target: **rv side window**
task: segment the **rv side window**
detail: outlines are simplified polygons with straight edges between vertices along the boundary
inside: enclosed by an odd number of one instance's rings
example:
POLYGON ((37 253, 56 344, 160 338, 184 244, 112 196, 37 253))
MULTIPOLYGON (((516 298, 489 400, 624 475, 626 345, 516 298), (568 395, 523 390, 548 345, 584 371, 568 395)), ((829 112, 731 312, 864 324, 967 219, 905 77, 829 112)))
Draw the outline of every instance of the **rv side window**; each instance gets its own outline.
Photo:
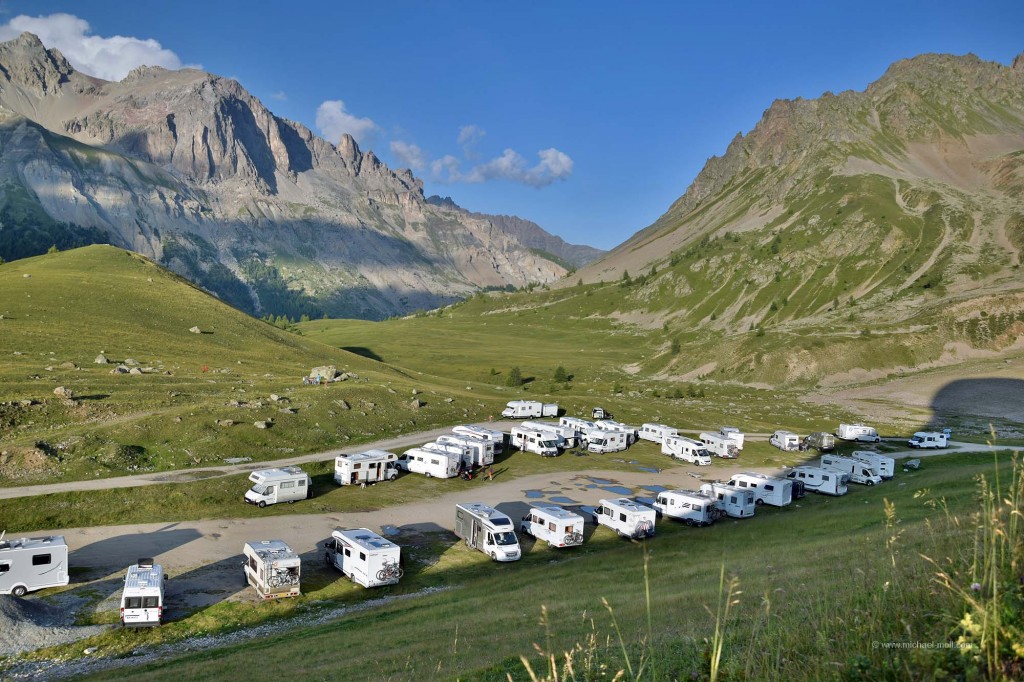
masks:
POLYGON ((362 561, 366 561, 366 555, 364 552, 360 552, 359 555, 360 560, 362 561))
POLYGON ((824 481, 828 481, 830 480, 830 476, 826 474, 822 476, 822 480, 824 481))
POLYGON ((35 566, 49 565, 51 562, 51 554, 40 554, 32 556, 32 565, 35 566))
POLYGON ((143 608, 156 608, 159 606, 158 599, 156 596, 152 596, 143 598, 143 608))
POLYGON ((298 481, 298 486, 301 487, 305 487, 306 483, 305 479, 302 479, 298 481))
POLYGON ((622 522, 626 522, 627 520, 626 516, 625 514, 620 512, 619 516, 619 520, 622 522))
POLYGON ((125 599, 125 609, 137 609, 142 608, 142 599, 139 597, 129 597, 125 599))
POLYGON ((249 565, 251 569, 255 572, 257 568, 257 566, 255 558, 251 557, 250 557, 249 561, 249 565))
POLYGON ((734 504, 736 504, 738 500, 737 499, 735 496, 730 496, 730 502, 734 504))
POLYGON ((351 553, 350 548, 346 547, 344 550, 344 556, 346 557, 350 557, 351 555, 351 553))
POLYGON ((765 484, 763 488, 767 491, 774 491, 774 486, 771 484, 765 484))
POLYGON ((557 528, 555 523, 551 521, 548 525, 549 530, 553 532, 556 532, 557 528))
POLYGON ((5 563, 0 563, 0 574, 7 573, 10 569, 11 564, 9 563, 3 562, 5 563))
POLYGON ((281 486, 281 490, 288 489, 295 487, 295 482, 289 481, 284 481, 286 482, 282 482, 281 486))
POLYGON ((439 460, 435 459, 431 459, 430 462, 431 464, 436 465, 439 463, 439 460))
POLYGON ((361 468, 361 464, 360 463, 356 463, 353 465, 353 469, 357 469, 361 468))

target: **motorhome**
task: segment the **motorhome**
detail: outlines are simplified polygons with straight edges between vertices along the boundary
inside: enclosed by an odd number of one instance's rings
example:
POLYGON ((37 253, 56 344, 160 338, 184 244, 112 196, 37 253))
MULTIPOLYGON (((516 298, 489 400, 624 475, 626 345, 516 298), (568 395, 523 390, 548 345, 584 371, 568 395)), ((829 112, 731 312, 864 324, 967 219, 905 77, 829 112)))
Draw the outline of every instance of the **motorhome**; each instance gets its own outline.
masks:
POLYGON ((719 483, 703 484, 699 491, 716 498, 718 507, 725 515, 735 518, 747 518, 753 516, 755 512, 755 496, 752 490, 739 488, 719 483))
POLYGON ((666 454, 685 461, 701 466, 710 465, 712 460, 703 443, 683 436, 667 436, 663 443, 661 449, 662 454, 666 454))
MULTIPOLYGON (((518 428, 525 430, 539 431, 544 433, 550 439, 554 441, 559 451, 563 451, 569 448, 569 442, 559 433, 546 426, 541 426, 542 422, 535 420, 526 420, 518 428)), ((559 429, 564 428, 559 426, 559 429)))
POLYGON ((583 437, 583 441, 587 450, 594 453, 606 453, 622 451, 627 449, 629 444, 629 437, 627 433, 618 431, 609 431, 598 429, 594 429, 585 433, 583 437))
POLYGON ((716 498, 702 492, 681 489, 662 491, 658 493, 654 505, 654 509, 663 515, 680 521, 691 526, 708 526, 722 515, 716 503, 716 498))
POLYGON ((261 599, 268 599, 300 596, 301 558, 286 544, 280 540, 248 541, 243 547, 244 566, 243 568, 245 584, 253 586, 261 599))
POLYGON ((848 487, 849 476, 834 471, 813 466, 804 465, 793 468, 786 473, 786 478, 801 482, 806 490, 810 490, 817 493, 837 496, 846 494, 848 487))
POLYGON ((925 449, 936 448, 944 448, 948 447, 948 439, 946 434, 942 432, 916 432, 908 442, 908 445, 913 448, 925 449))
POLYGON ((801 445, 801 449, 806 450, 814 449, 820 452, 828 452, 835 449, 835 436, 830 433, 818 431, 811 433, 802 440, 801 445))
POLYGON ((512 429, 510 439, 510 444, 523 451, 532 452, 544 456, 557 456, 559 452, 557 445, 557 435, 550 432, 523 428, 517 426, 512 429))
POLYGON ((408 472, 422 474, 427 477, 450 478, 458 476, 461 463, 461 456, 456 454, 426 450, 422 448, 413 448, 404 452, 397 460, 398 467, 408 472))
POLYGON ((559 406, 554 403, 543 403, 542 406, 542 410, 541 417, 558 417, 559 413, 559 406))
POLYGON ((557 435, 560 440, 559 447, 565 449, 576 447, 579 443, 579 438, 575 427, 564 426, 554 421, 529 420, 522 423, 522 428, 532 428, 544 431, 548 431, 557 435))
POLYGON ((720 434, 726 438, 730 438, 735 441, 739 450, 742 451, 744 446, 745 436, 737 427, 725 426, 720 427, 720 434))
POLYGON ((456 435, 474 438, 491 442, 494 446, 494 452, 496 455, 502 453, 504 449, 505 435, 502 431, 495 430, 475 425, 460 425, 453 427, 452 432, 456 435))
POLYGON ((559 418, 559 425, 574 429, 582 444, 582 437, 589 431, 596 430, 597 426, 594 422, 574 417, 564 416, 559 418))
POLYGON ((401 548, 396 544, 367 528, 339 529, 333 531, 331 537, 324 541, 325 561, 328 565, 339 570, 354 582, 367 588, 385 585, 397 584, 404 573, 401 567, 401 548))
POLYGON ((436 439, 437 443, 443 445, 453 445, 463 447, 468 451, 463 458, 464 465, 475 466, 487 466, 493 464, 495 460, 495 443, 492 441, 456 435, 443 435, 436 439))
POLYGON ((787 479, 774 477, 759 473, 743 472, 732 476, 726 485, 737 488, 751 490, 755 498, 755 504, 768 504, 781 507, 790 504, 793 499, 794 482, 787 479))
POLYGON ((4 533, 0 533, 0 594, 12 594, 17 597, 22 597, 28 592, 52 587, 69 585, 68 556, 68 548, 64 536, 49 536, 3 540, 4 533))
POLYGON ((335 458, 335 468, 334 481, 340 485, 358 485, 374 483, 378 481, 391 481, 397 478, 399 470, 397 464, 398 456, 394 453, 377 449, 373 449, 362 453, 350 454, 344 454, 335 458))
POLYGON ((608 411, 602 407, 594 407, 592 410, 592 419, 610 419, 614 416, 608 411))
POLYGON ((623 537, 638 539, 655 536, 656 511, 653 509, 627 498, 617 498, 615 499, 601 499, 593 514, 594 519, 597 524, 607 526, 623 537))
POLYGON ((875 474, 879 475, 884 480, 893 479, 895 470, 895 462, 894 458, 870 451, 852 451, 850 457, 870 464, 875 474))
POLYGON ((543 416, 543 404, 538 401, 516 400, 508 402, 505 409, 501 413, 501 417, 508 418, 526 419, 536 417, 538 418, 543 416))
POLYGON ((249 480, 254 484, 244 497, 245 502, 261 507, 282 502, 292 503, 297 500, 302 500, 312 497, 311 479, 300 467, 290 466, 281 468, 257 470, 250 473, 249 480))
POLYGON ((739 454, 739 448, 737 448, 735 441, 730 438, 723 437, 721 434, 701 433, 699 439, 704 445, 709 454, 724 458, 737 458, 739 454))
POLYGON ((128 568, 124 580, 124 585, 120 602, 120 623, 126 627, 149 627, 161 625, 164 605, 164 590, 166 577, 161 566, 153 563, 153 558, 144 558, 128 568))
POLYGON ((567 547, 579 545, 583 543, 584 520, 582 516, 554 505, 533 505, 521 520, 520 529, 522 533, 544 541, 549 545, 555 547, 567 547))
POLYGON ((634 427, 609 419, 597 420, 593 423, 597 428, 606 431, 620 432, 627 434, 627 445, 631 445, 638 440, 638 430, 634 427))
POLYGON ((651 423, 643 423, 639 430, 639 438, 660 444, 664 442, 665 438, 678 435, 678 430, 672 427, 663 424, 651 423))
POLYGON ((822 455, 821 460, 821 467, 849 475, 850 482, 872 486, 882 482, 881 477, 875 473, 871 464, 856 459, 832 455, 822 455))
POLYGON ((469 547, 479 550, 495 561, 506 562, 521 559, 521 551, 512 521, 508 516, 485 504, 484 503, 460 503, 456 505, 455 533, 458 538, 464 539, 469 547))
POLYGON ((795 451, 799 449, 800 445, 800 439, 798 435, 788 430, 776 430, 769 439, 769 444, 774 446, 784 451, 795 451))
POLYGON ((854 424, 840 424, 835 434, 840 439, 849 441, 866 442, 880 442, 880 438, 875 428, 858 423, 854 424))

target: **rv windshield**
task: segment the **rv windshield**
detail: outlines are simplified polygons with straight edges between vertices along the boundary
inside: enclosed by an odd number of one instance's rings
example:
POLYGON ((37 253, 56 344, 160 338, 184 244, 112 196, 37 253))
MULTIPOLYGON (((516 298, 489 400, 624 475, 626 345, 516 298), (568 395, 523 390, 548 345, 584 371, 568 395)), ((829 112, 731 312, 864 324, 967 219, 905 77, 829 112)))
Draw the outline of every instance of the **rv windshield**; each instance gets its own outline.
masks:
POLYGON ((551 440, 545 440, 543 441, 542 442, 543 446, 548 448, 557 449, 557 441, 551 440))
POLYGON ((267 491, 267 487, 263 484, 254 484, 251 489, 251 491, 259 495, 265 495, 267 491))
POLYGON ((701 448, 696 451, 696 455, 700 457, 710 457, 710 453, 705 449, 701 448))
POLYGON ((498 532, 494 533, 494 537, 496 544, 503 546, 512 545, 517 545, 517 540, 514 532, 508 531, 503 532, 498 532))

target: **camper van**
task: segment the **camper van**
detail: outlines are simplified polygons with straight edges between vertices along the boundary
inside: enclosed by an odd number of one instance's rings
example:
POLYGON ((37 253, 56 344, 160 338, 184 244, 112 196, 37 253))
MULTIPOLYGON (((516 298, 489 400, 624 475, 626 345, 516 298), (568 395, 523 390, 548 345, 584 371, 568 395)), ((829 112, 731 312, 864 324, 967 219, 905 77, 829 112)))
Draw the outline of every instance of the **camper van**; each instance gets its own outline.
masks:
POLYGON ((597 524, 607 526, 623 537, 638 539, 654 536, 656 516, 655 510, 627 498, 601 499, 598 506, 593 513, 594 519, 597 524))
POLYGON ((354 582, 367 588, 383 585, 397 584, 404 573, 401 567, 400 546, 365 528, 347 529, 334 529, 331 537, 324 541, 325 561, 328 565, 339 570, 354 582))
POLYGON ((610 419, 614 417, 609 411, 602 407, 594 407, 592 410, 592 419, 610 419))
POLYGON ((851 482, 872 486, 882 482, 882 478, 875 473, 871 464, 856 459, 832 455, 822 455, 821 460, 821 467, 827 469, 847 474, 851 482))
POLYGON ((598 429, 593 429, 585 433, 583 437, 583 441, 586 445, 586 449, 590 452, 597 453, 606 453, 622 451, 627 449, 629 442, 629 437, 627 433, 618 431, 609 431, 598 429))
POLYGON ((774 446, 784 451, 795 451, 799 449, 800 445, 800 439, 798 435, 787 430, 776 430, 769 439, 769 444, 774 446))
POLYGON ((521 428, 534 429, 550 432, 558 436, 560 449, 565 449, 576 447, 579 440, 576 429, 572 427, 562 425, 557 422, 551 421, 529 420, 522 423, 521 428))
POLYGON ((594 422, 574 417, 564 416, 559 418, 559 424, 564 427, 572 428, 576 432, 577 437, 581 439, 582 446, 582 437, 589 431, 596 430, 597 426, 594 422))
POLYGON ((835 449, 835 436, 830 433, 818 431, 811 433, 802 440, 801 445, 801 450, 808 450, 813 449, 821 452, 828 452, 835 449))
POLYGON ((511 445, 523 451, 532 452, 544 456, 557 456, 559 452, 557 445, 557 435, 550 432, 531 429, 525 429, 517 426, 512 429, 510 439, 511 445))
POLYGON ((745 436, 737 427, 725 426, 720 427, 720 434, 724 437, 732 439, 736 443, 738 450, 742 451, 744 446, 745 436))
POLYGON ((68 559, 68 549, 63 536, 49 536, 11 540, 3 540, 4 533, 0 533, 0 594, 12 594, 17 597, 22 597, 28 592, 53 587, 69 585, 68 559))
POLYGON ((418 448, 413 448, 404 452, 397 460, 397 465, 402 469, 409 472, 422 474, 427 477, 450 478, 458 476, 461 462, 461 455, 439 452, 418 448))
POLYGON ((663 424, 651 423, 643 423, 639 430, 639 438, 660 444, 663 443, 666 437, 678 435, 678 430, 672 427, 663 424))
POLYGON ((354 454, 344 454, 336 457, 334 480, 340 485, 356 485, 373 483, 384 480, 391 481, 398 477, 397 455, 387 451, 374 449, 366 452, 354 454))
POLYGON ((838 438, 849 441, 866 442, 872 442, 876 443, 880 442, 880 438, 875 428, 858 423, 856 424, 840 424, 835 434, 838 438))
POLYGON ((670 490, 658 492, 653 508, 663 515, 680 521, 691 526, 708 526, 721 516, 721 512, 718 507, 716 498, 701 492, 686 490, 670 490))
POLYGON ((718 508, 726 515, 735 518, 747 518, 753 516, 755 512, 755 496, 752 490, 733 487, 719 483, 702 484, 700 491, 717 499, 718 508))
POLYGON ((736 445, 736 442, 730 438, 723 437, 721 434, 701 433, 698 438, 704 445, 709 454, 724 458, 737 458, 739 454, 739 449, 736 445))
POLYGON ((710 465, 712 460, 703 443, 683 436, 667 436, 664 441, 661 448, 662 454, 666 454, 700 466, 710 465))
POLYGON ((870 451, 853 451, 849 457, 869 464, 872 468, 873 472, 884 480, 893 479, 895 468, 895 462, 894 458, 870 451))
POLYGON ((148 627, 161 625, 164 605, 164 582, 166 578, 161 566, 153 563, 152 558, 144 558, 128 568, 124 580, 124 585, 120 602, 120 623, 126 627, 148 627))
POLYGON ((837 496, 846 494, 848 487, 849 476, 838 472, 813 466, 799 466, 787 471, 786 478, 801 482, 806 490, 810 490, 817 493, 837 496))
POLYGON ((758 473, 745 472, 733 475, 726 485, 737 488, 751 490, 755 498, 755 504, 768 504, 780 507, 790 504, 793 499, 793 491, 794 485, 792 481, 786 479, 773 477, 758 473))
POLYGON ((504 448, 505 434, 501 431, 490 429, 484 427, 473 425, 459 425, 452 428, 453 434, 487 441, 493 443, 495 455, 501 454, 504 448))
POLYGON ((277 469, 266 469, 253 471, 248 478, 254 484, 244 497, 245 502, 256 505, 262 508, 268 505, 283 502, 292 503, 297 500, 302 500, 312 497, 311 479, 300 467, 291 466, 277 469))
POLYGON ((931 448, 944 448, 948 447, 948 443, 947 434, 940 432, 916 432, 907 444, 912 448, 926 449, 931 448))
POLYGON ((245 584, 253 586, 261 599, 269 599, 300 596, 300 584, 301 562, 299 555, 292 551, 289 546, 280 540, 246 542, 243 548, 244 565, 243 569, 245 584))
POLYGON ((511 519, 506 515, 482 503, 458 503, 456 507, 455 535, 465 540, 468 546, 486 554, 494 561, 507 562, 521 559, 521 551, 511 519))
POLYGON ((582 516, 554 505, 533 505, 521 520, 520 529, 522 533, 544 541, 549 545, 555 547, 567 547, 579 545, 583 543, 584 520, 582 516))
POLYGON ((543 404, 538 401, 516 400, 508 402, 505 409, 501 412, 501 416, 505 418, 517 418, 525 419, 537 417, 538 418, 542 417, 543 404))
POLYGON ((487 466, 493 464, 495 459, 495 443, 491 441, 455 435, 441 435, 435 441, 441 445, 452 445, 464 448, 463 461, 464 466, 487 466))
POLYGON ((638 430, 634 427, 609 419, 597 420, 593 423, 597 428, 606 431, 619 432, 627 434, 627 445, 631 445, 638 440, 638 430))

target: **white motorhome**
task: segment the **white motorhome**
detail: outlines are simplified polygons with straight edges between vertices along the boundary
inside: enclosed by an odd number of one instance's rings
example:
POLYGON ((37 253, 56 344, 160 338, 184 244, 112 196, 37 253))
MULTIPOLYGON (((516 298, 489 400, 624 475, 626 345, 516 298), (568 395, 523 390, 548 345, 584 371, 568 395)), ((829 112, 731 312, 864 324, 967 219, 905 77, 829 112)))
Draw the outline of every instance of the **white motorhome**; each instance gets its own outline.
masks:
POLYGON ((463 447, 466 451, 463 456, 463 463, 467 466, 485 466, 493 464, 495 460, 495 443, 492 441, 457 435, 443 435, 437 438, 436 443, 443 445, 453 445, 463 447))
POLYGON ((876 443, 880 442, 880 438, 875 428, 858 423, 852 424, 841 424, 835 433, 838 438, 849 441, 868 442, 872 442, 876 443))
POLYGON ((517 400, 508 402, 505 409, 501 412, 501 416, 505 418, 519 418, 526 419, 535 417, 539 418, 543 416, 543 405, 540 401, 517 400))
POLYGON ((701 485, 701 492, 716 498, 719 509, 728 516, 736 518, 747 518, 753 516, 755 512, 755 496, 752 490, 739 488, 719 483, 701 485))
POLYGON ((557 435, 550 432, 523 428, 516 426, 511 431, 510 444, 523 451, 532 452, 544 456, 557 456, 559 452, 557 445, 557 435))
POLYGON ((17 597, 22 597, 28 592, 46 588, 68 585, 69 581, 68 560, 68 549, 64 536, 49 536, 11 540, 3 540, 4 533, 0 533, 0 594, 12 594, 17 597))
POLYGON ((723 426, 720 429, 720 434, 725 437, 730 438, 735 441, 739 450, 742 451, 744 446, 745 436, 737 427, 723 426))
POLYGON ((664 442, 665 438, 673 436, 678 436, 678 429, 663 424, 653 423, 643 423, 639 430, 639 438, 660 444, 664 442))
POLYGON ((398 477, 397 454, 377 449, 373 449, 362 453, 341 455, 335 458, 335 469, 334 480, 340 485, 358 485, 372 483, 385 480, 391 481, 398 477))
POLYGON ((606 453, 622 451, 628 449, 629 439, 628 433, 617 431, 609 431, 598 429, 594 429, 585 433, 583 437, 587 451, 595 453, 606 453))
POLYGON ((244 565, 243 569, 245 584, 253 586, 261 599, 269 599, 300 596, 301 558, 286 544, 280 540, 246 542, 243 548, 244 565))
POLYGON ((667 436, 664 441, 661 448, 662 454, 666 454, 700 466, 710 465, 712 460, 703 443, 683 436, 667 436))
POLYGON ((847 474, 851 482, 872 486, 882 482, 881 477, 876 474, 871 464, 856 459, 833 455, 822 455, 821 460, 821 467, 827 469, 847 474))
POLYGON ((794 482, 787 479, 774 477, 758 473, 743 472, 732 476, 726 485, 742 489, 748 489, 753 492, 756 505, 765 503, 781 507, 789 504, 793 501, 794 482))
POLYGON ((529 420, 522 423, 522 428, 534 429, 551 432, 559 437, 559 447, 565 449, 576 447, 579 440, 576 429, 572 427, 562 425, 557 422, 549 421, 529 420))
POLYGON ((366 528, 346 529, 333 530, 331 537, 324 541, 325 561, 328 565, 339 570, 354 582, 367 588, 383 585, 397 584, 404 572, 401 566, 401 550, 398 545, 366 528))
POLYGON ((786 473, 786 478, 802 483, 805 489, 822 494, 838 496, 846 494, 848 487, 849 476, 838 472, 813 466, 804 465, 793 468, 786 473))
POLYGON ((312 497, 311 479, 301 468, 293 466, 279 468, 256 470, 250 474, 249 479, 254 484, 244 497, 245 502, 261 507, 282 502, 292 503, 297 500, 302 500, 312 497))
POLYGON ((166 578, 161 566, 153 563, 153 558, 138 559, 138 563, 129 567, 124 578, 124 585, 120 602, 120 623, 126 627, 148 627, 161 625, 164 601, 164 582, 166 578))
POLYGON ((718 507, 716 498, 701 492, 681 489, 658 492, 653 508, 663 515, 680 521, 691 526, 708 526, 721 516, 721 512, 718 507))
POLYGON ((559 410, 559 406, 554 403, 543 403, 542 406, 542 410, 541 417, 558 417, 559 410))
POLYGON ((598 430, 594 422, 574 417, 564 416, 559 418, 559 424, 564 427, 572 428, 576 433, 582 446, 585 434, 590 431, 598 430))
POLYGON ((596 523, 611 528, 620 536, 635 539, 640 539, 654 536, 655 530, 656 513, 654 509, 638 503, 628 498, 618 498, 614 499, 601 499, 593 514, 596 523))
POLYGON ((595 426, 599 429, 606 431, 619 432, 627 434, 627 445, 632 445, 638 438, 638 430, 634 427, 609 419, 601 419, 594 422, 595 426))
POLYGON ((884 480, 893 479, 895 470, 895 462, 894 458, 870 451, 852 451, 850 457, 870 464, 875 474, 879 475, 884 480))
POLYGON ((712 455, 724 458, 738 458, 740 449, 736 446, 736 442, 730 438, 723 437, 721 434, 701 433, 698 438, 704 445, 706 450, 712 455))
POLYGON ((520 529, 522 533, 545 541, 548 545, 556 547, 567 547, 579 545, 583 543, 584 520, 582 516, 554 505, 533 505, 521 520, 520 529))
POLYGON ((404 452, 397 460, 398 467, 408 472, 422 474, 427 477, 450 478, 458 475, 461 462, 461 455, 428 450, 421 448, 413 448, 404 452))
POLYGON ((908 440, 908 445, 913 448, 925 449, 936 448, 944 448, 948 447, 948 438, 946 434, 942 432, 915 432, 912 438, 908 440))
POLYGON ((521 559, 521 551, 511 519, 506 515, 482 503, 458 503, 456 507, 455 533, 458 538, 464 539, 469 547, 479 550, 495 561, 507 562, 521 559))
POLYGON ((494 444, 494 454, 500 454, 504 451, 505 434, 501 431, 486 428, 481 426, 473 425, 459 425, 452 428, 453 434, 488 441, 494 444))
POLYGON ((776 430, 769 439, 769 444, 774 446, 784 451, 795 451, 800 449, 800 437, 796 434, 787 430, 776 430))

